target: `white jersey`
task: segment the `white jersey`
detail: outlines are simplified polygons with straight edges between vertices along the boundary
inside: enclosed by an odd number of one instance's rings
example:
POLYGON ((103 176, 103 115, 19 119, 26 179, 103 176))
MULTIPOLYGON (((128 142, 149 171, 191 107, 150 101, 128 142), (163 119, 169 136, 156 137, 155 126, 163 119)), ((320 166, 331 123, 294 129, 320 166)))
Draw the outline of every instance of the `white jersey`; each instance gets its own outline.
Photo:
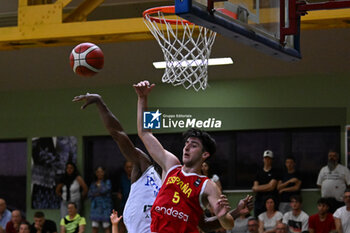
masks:
POLYGON ((338 208, 333 215, 334 217, 339 219, 341 220, 342 228, 344 233, 349 233, 350 231, 350 211, 348 211, 346 206, 344 206, 339 208, 338 208))
POLYGON ((123 218, 124 222, 129 233, 150 233, 151 217, 150 211, 152 206, 161 187, 162 183, 161 177, 159 175, 155 170, 153 166, 150 166, 141 176, 138 180, 131 185, 129 196, 124 209, 123 218))
POLYGON ((346 185, 350 185, 350 172, 348 168, 340 164, 339 163, 333 171, 329 170, 328 166, 323 167, 320 172, 317 181, 317 185, 321 185, 321 196, 324 197, 333 197, 338 201, 343 201, 343 195, 346 188, 346 185))

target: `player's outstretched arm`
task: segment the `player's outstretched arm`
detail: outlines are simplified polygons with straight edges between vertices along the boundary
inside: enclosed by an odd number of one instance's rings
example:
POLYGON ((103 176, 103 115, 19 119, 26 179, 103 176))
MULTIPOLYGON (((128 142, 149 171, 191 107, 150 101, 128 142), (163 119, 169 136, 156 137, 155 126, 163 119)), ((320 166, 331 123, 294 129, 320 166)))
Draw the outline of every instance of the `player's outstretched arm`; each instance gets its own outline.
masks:
MULTIPOLYGON (((245 215, 249 213, 253 208, 253 198, 251 195, 247 195, 245 198, 240 200, 235 209, 229 211, 230 215, 235 219, 239 217, 240 215, 245 214, 245 215)), ((205 232, 209 232, 217 230, 221 228, 221 225, 217 217, 218 216, 208 217, 204 217, 204 214, 201 219, 199 225, 200 229, 205 232)), ((222 206, 228 209, 230 208, 228 200, 226 196, 222 194, 218 200, 217 199, 217 204, 222 206)))
POLYGON ((233 228, 234 226, 234 220, 232 216, 229 212, 230 211, 230 207, 228 203, 227 198, 223 198, 221 195, 221 191, 218 188, 215 183, 209 180, 205 188, 204 193, 207 197, 209 203, 213 208, 215 215, 219 221, 221 226, 225 229, 228 230, 233 228))
POLYGON ((142 123, 143 119, 143 112, 147 109, 148 105, 147 100, 149 94, 155 85, 156 84, 151 84, 147 81, 142 81, 137 84, 133 85, 134 88, 138 96, 137 115, 137 124, 138 134, 148 151, 152 157, 162 168, 165 173, 172 167, 181 163, 180 162, 175 155, 164 149, 158 140, 152 133, 150 130, 145 130, 142 123))
POLYGON ((120 122, 119 121, 108 108, 104 102, 101 96, 97 94, 91 94, 87 93, 87 94, 74 97, 73 102, 86 101, 81 107, 81 109, 85 109, 88 106, 92 104, 96 104, 101 118, 104 125, 114 140, 118 145, 124 157, 135 164, 140 164, 142 168, 141 167, 142 172, 151 164, 150 160, 142 151, 137 149, 131 141, 128 136, 125 132, 120 122))

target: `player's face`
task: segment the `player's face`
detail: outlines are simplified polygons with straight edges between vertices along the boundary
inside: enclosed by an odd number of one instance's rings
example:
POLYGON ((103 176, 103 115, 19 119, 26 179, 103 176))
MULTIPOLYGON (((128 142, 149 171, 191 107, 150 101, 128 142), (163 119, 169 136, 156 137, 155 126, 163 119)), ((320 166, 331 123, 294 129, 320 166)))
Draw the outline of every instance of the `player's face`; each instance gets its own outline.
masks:
POLYGON ((203 153, 203 146, 201 142, 198 138, 197 138, 192 137, 188 138, 183 149, 183 163, 186 165, 190 165, 194 164, 198 161, 201 161, 201 157, 203 153))
POLYGON ((321 203, 322 204, 318 204, 317 209, 318 207, 318 212, 319 214, 323 214, 327 213, 329 208, 328 205, 321 203))

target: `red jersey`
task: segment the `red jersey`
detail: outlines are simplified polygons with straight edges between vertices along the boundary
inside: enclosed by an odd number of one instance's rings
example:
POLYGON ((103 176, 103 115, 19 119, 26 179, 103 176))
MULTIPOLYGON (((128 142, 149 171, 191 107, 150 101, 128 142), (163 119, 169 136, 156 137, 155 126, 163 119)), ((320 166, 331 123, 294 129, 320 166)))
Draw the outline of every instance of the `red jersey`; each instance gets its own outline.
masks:
POLYGON ((186 173, 182 171, 182 165, 172 167, 169 171, 166 178, 162 186, 152 207, 151 214, 152 219, 151 226, 151 231, 161 233, 194 233, 199 232, 197 228, 200 219, 203 213, 204 207, 201 202, 201 197, 208 179, 207 177, 192 173, 186 173))

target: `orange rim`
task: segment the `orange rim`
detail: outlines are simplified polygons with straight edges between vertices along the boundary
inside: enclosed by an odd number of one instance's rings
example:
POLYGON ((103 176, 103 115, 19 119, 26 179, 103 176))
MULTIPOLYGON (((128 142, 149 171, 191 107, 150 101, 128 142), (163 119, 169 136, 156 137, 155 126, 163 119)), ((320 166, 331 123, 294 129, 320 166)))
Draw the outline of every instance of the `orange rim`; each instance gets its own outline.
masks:
POLYGON ((161 18, 154 16, 150 16, 153 14, 155 14, 159 12, 170 14, 175 14, 175 6, 163 6, 161 7, 157 7, 148 9, 143 12, 143 16, 146 20, 147 15, 151 22, 157 22, 155 23, 165 24, 165 22, 169 23, 170 24, 177 24, 181 22, 191 25, 194 24, 186 20, 178 19, 159 19, 161 18))

